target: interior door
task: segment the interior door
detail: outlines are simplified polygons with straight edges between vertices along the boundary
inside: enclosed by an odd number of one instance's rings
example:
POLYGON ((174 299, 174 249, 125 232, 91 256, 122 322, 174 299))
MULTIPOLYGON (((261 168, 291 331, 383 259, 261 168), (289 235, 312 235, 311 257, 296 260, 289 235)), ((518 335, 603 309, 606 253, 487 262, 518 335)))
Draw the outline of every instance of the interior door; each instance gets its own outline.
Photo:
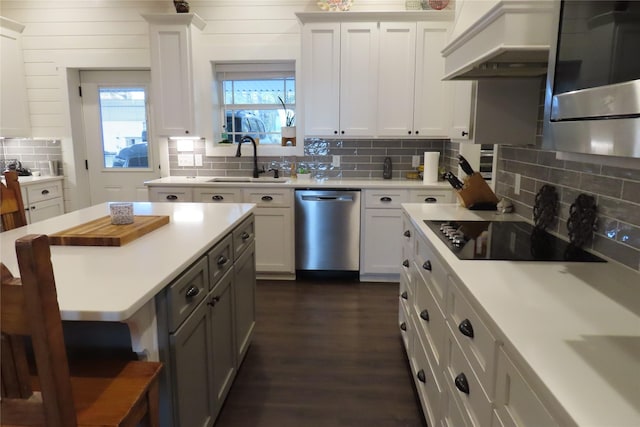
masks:
POLYGON ((143 182, 160 177, 158 149, 157 143, 149 133, 149 108, 148 97, 151 74, 147 71, 81 71, 80 76, 82 95, 82 105, 89 178, 91 205, 109 201, 148 201, 148 192, 143 182))

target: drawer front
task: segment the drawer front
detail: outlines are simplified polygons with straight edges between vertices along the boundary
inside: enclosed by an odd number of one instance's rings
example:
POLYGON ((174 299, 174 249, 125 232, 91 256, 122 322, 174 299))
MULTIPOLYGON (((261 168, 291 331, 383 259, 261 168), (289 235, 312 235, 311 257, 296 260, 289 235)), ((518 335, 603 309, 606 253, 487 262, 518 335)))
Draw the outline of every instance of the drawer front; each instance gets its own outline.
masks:
POLYGON ((255 228, 254 215, 246 219, 232 231, 234 261, 236 261, 244 251, 255 239, 255 228))
POLYGON ((444 265, 435 254, 427 240, 421 237, 417 237, 415 243, 415 261, 417 265, 417 269, 433 294, 442 311, 446 307, 445 303, 445 299, 447 295, 448 279, 448 275, 444 265))
POLYGON ((465 358, 450 326, 446 337, 445 360, 444 359, 445 382, 451 386, 454 392, 454 396, 457 400, 463 412, 468 418, 474 426, 486 426, 490 423, 492 411, 492 407, 488 397, 484 391, 477 376, 465 358))
POLYGON ((453 278, 449 277, 450 283, 449 290, 450 294, 447 300, 447 310, 454 333, 466 357, 482 383, 488 396, 493 397, 494 377, 497 347, 496 340, 460 291, 456 285, 453 278))
POLYGON ((413 325, 409 316, 409 312, 406 303, 401 298, 399 304, 398 325, 399 329, 407 354, 411 354, 412 343, 413 337, 413 325))
POLYGON ((193 202, 212 203, 242 203, 242 189, 226 188, 195 188, 193 191, 193 202))
POLYGON ((292 190, 286 189, 260 188, 251 188, 247 189, 244 189, 244 202, 249 203, 256 203, 258 207, 289 207, 294 203, 292 202, 293 198, 292 190))
POLYGON ((150 201, 155 202, 193 202, 192 188, 168 187, 151 187, 149 191, 149 195, 150 201))
POLYGON ((410 190, 409 197, 409 203, 452 203, 454 200, 454 195, 452 190, 410 190))
POLYGON ((421 281, 416 281, 416 288, 413 309, 416 316, 417 328, 417 333, 425 337, 424 345, 431 355, 438 366, 442 366, 441 364, 445 340, 445 336, 448 332, 445 316, 436 303, 425 282, 421 281))
POLYGON ((404 212, 402 215, 402 240, 403 244, 402 249, 402 259, 409 259, 409 260, 413 257, 414 249, 414 244, 416 233, 415 229, 407 216, 404 212))
POLYGON ((406 203, 408 200, 408 190, 396 189, 392 190, 365 190, 365 208, 400 208, 402 203, 406 203))
POLYGON ((231 267, 233 264, 233 239, 231 234, 229 234, 211 250, 207 254, 209 270, 209 289, 212 289, 217 283, 231 267))
POLYGON ((171 331, 175 331, 180 325, 206 296, 209 289, 208 283, 209 281, 207 257, 203 257, 178 278, 174 283, 169 286, 168 295, 169 323, 171 331))
POLYGON ((412 294, 410 274, 409 271, 403 268, 400 273, 399 292, 399 296, 406 302, 411 301, 413 296, 412 294))
POLYGON ((502 348, 498 352, 496 393, 495 404, 496 409, 493 415, 492 426, 516 427, 521 426, 538 426, 553 427, 561 425, 553 417, 538 398, 533 390, 528 384, 506 354, 502 348))
POLYGON ((60 199, 63 195, 63 189, 62 184, 59 180, 54 182, 47 182, 38 184, 26 185, 26 190, 28 201, 30 205, 38 202, 60 197, 60 199))
POLYGON ((469 419, 465 415, 458 401, 455 397, 456 392, 455 387, 449 386, 449 384, 444 384, 443 389, 443 393, 441 397, 441 414, 440 427, 473 427, 473 425, 469 419))
POLYGON ((434 373, 437 368, 431 365, 424 346, 424 342, 421 338, 420 334, 416 332, 416 337, 413 350, 413 362, 412 364, 414 380, 421 404, 426 417, 428 421, 427 425, 432 426, 436 425, 436 420, 440 419, 440 401, 442 394, 442 389, 438 378, 434 373))

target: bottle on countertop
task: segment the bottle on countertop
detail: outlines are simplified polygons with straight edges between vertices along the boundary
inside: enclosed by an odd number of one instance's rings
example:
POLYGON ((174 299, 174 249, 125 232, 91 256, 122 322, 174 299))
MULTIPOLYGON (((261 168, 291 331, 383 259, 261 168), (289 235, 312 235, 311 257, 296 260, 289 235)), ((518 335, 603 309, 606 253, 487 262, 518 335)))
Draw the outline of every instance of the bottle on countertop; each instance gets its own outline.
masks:
POLYGON ((391 179, 392 177, 392 165, 391 158, 387 156, 384 160, 383 169, 383 178, 386 179, 391 179))

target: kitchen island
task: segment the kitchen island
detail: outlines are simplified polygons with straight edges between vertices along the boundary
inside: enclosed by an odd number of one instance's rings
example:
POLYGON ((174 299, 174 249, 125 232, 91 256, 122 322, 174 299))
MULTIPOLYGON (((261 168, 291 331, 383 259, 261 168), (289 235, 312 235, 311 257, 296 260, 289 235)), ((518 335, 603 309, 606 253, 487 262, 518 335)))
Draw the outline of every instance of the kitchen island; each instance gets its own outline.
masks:
POLYGON ((518 215, 471 211, 456 205, 430 205, 404 204, 404 225, 411 235, 405 239, 404 253, 408 261, 403 269, 400 303, 400 318, 402 334, 423 406, 430 422, 445 420, 451 425, 590 426, 640 426, 640 277, 637 272, 610 260, 604 263, 460 260, 423 220, 460 220, 527 221, 518 215))
MULTIPOLYGON (((255 285, 254 204, 134 203, 134 215, 168 216, 170 222, 121 246, 51 246, 51 254, 61 315, 64 322, 67 345, 85 344, 84 351, 98 348, 109 351, 126 347, 143 359, 160 360, 164 365, 161 380, 161 418, 163 426, 210 425, 216 417, 251 341, 255 322, 255 285)), ((1 233, 1 260, 17 277, 19 273, 15 252, 15 239, 28 234, 53 234, 109 215, 109 205, 105 203, 1 233)))

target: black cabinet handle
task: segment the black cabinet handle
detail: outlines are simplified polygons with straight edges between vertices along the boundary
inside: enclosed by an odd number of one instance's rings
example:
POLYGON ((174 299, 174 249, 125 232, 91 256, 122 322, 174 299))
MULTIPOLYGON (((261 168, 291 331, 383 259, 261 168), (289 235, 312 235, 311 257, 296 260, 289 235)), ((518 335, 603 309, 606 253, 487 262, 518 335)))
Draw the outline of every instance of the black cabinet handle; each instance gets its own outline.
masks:
POLYGON ((174 201, 178 199, 179 198, 175 195, 167 195, 166 198, 168 200, 174 201))
POLYGON ((50 193, 49 190, 45 189, 41 191, 42 196, 43 195, 46 195, 50 193))
POLYGON ((249 239, 250 235, 248 234, 250 233, 244 232, 241 234, 241 239, 244 241, 248 239, 249 239))
POLYGON ((438 200, 434 197, 428 197, 424 199, 424 202, 427 203, 436 203, 437 201, 438 200))
POLYGON ((392 200, 392 198, 387 196, 383 197, 381 197, 380 200, 382 202, 391 202, 392 200))
POLYGON ((408 260, 404 260, 402 263, 403 266, 407 268, 409 267, 409 262, 408 260))
POLYGON ((408 299, 408 294, 405 290, 401 295, 402 298, 406 300, 408 299))
POLYGON ((432 266, 429 260, 428 260, 424 262, 423 266, 422 266, 424 270, 430 271, 432 270, 432 266))
POLYGON ((424 370, 420 369, 417 374, 417 378, 423 383, 426 383, 426 376, 424 370))
POLYGON ((420 314, 421 319, 422 319, 428 322, 430 321, 430 319, 429 315, 428 310, 424 309, 420 314))
POLYGON ((208 300, 207 305, 211 306, 211 307, 215 306, 220 299, 220 297, 216 297, 218 296, 214 297, 209 301, 208 300))
POLYGON ((466 377, 464 373, 461 373, 456 377, 454 382, 457 389, 462 392, 468 395, 469 395, 470 391, 468 382, 466 377))
POLYGON ((402 322, 400 325, 400 329, 404 331, 408 330, 407 329, 406 322, 402 322))
POLYGON ((338 132, 337 130, 336 130, 334 130, 334 134, 336 134, 337 136, 338 132))
POLYGON ((404 236, 409 238, 410 236, 411 238, 411 234, 410 230, 406 230, 403 234, 404 236))
POLYGON ((228 258, 222 255, 218 257, 217 261, 217 265, 220 266, 221 266, 227 263, 228 262, 228 258))
POLYGON ((263 201, 273 201, 273 197, 271 196, 264 196, 260 199, 263 201))
POLYGON ((408 135, 412 135, 410 134, 412 133, 409 129, 408 134, 408 135))
POLYGON ((468 134, 470 133, 466 131, 462 131, 461 134, 462 137, 470 135, 468 134))
POLYGON ((465 319, 459 324, 458 328, 461 333, 466 336, 470 338, 474 338, 474 332, 473 327, 469 319, 465 319))
POLYGON ((201 290, 197 287, 193 285, 191 285, 187 290, 185 294, 185 296, 189 299, 194 297, 198 295, 200 291, 201 290))
POLYGON ((417 131, 416 129, 415 134, 418 135, 419 133, 418 129, 417 131))
POLYGON ((217 201, 223 201, 224 199, 225 198, 221 195, 214 195, 213 197, 212 195, 212 200, 217 201))
POLYGON ((345 134, 345 131, 343 130, 342 129, 341 134, 345 134))

